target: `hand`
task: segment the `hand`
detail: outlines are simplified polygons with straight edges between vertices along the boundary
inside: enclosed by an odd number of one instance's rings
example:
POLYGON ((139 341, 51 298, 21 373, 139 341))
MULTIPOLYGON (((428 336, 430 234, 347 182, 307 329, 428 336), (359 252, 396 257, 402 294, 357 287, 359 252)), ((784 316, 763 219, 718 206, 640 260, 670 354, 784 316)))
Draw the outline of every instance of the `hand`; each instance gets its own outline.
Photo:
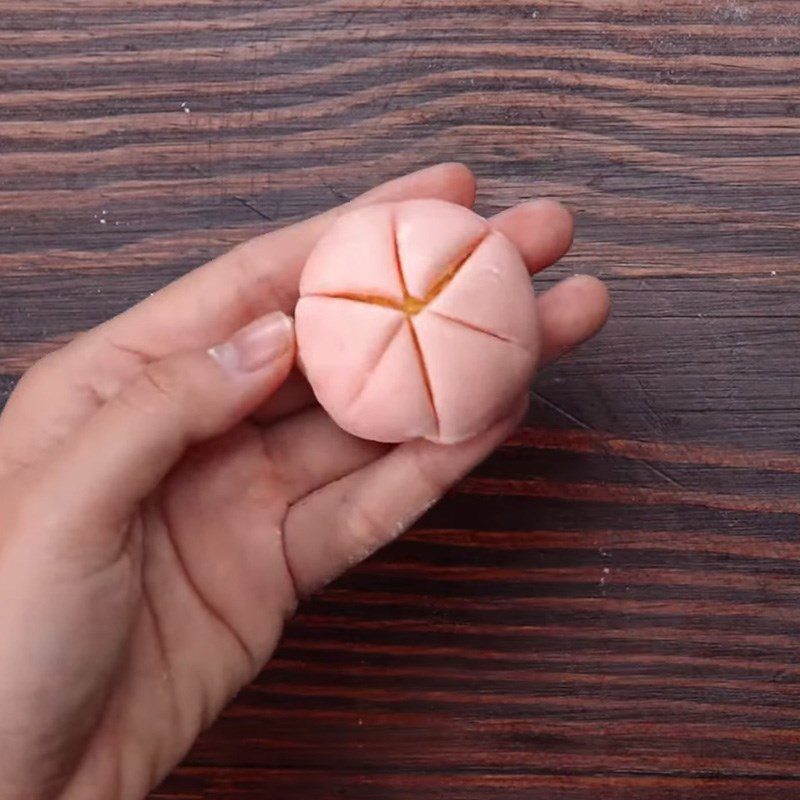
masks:
MULTIPOLYGON (((306 383, 293 371, 294 341, 289 314, 296 300, 298 276, 309 251, 340 211, 336 210, 250 241, 180 279, 126 313, 81 336, 35 365, 23 378, 0 419, 0 796, 5 800, 140 798, 166 774, 235 693, 262 669, 299 600, 400 534, 456 481, 502 442, 524 413, 525 397, 512 417, 470 442, 449 448, 419 441, 392 448, 359 440, 339 430, 314 402, 306 383)), ((590 278, 573 278, 538 297, 545 362, 553 359, 597 331, 607 315, 607 297, 602 285, 590 278)), ((493 222, 517 244, 533 273, 557 260, 570 246, 573 225, 567 212, 553 202, 526 203, 497 216, 493 222)), ((431 196, 471 206, 475 182, 464 166, 441 165, 399 179, 370 192, 355 203, 431 196)))

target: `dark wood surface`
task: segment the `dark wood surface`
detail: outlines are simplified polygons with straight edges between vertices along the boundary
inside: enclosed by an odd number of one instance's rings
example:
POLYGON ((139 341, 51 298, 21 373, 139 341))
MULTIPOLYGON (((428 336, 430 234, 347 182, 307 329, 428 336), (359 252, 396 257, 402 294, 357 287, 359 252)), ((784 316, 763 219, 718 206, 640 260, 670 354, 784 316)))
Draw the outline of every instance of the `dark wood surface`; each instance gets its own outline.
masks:
POLYGON ((562 197, 577 214, 575 251, 544 281, 584 270, 606 278, 615 300, 614 318, 597 342, 540 377, 527 428, 430 514, 416 531, 304 606, 270 667, 236 701, 153 798, 346 798, 370 800, 417 797, 541 800, 800 797, 800 215, 800 3, 789 0, 425 0, 135 0, 0 0, 0 391, 4 396, 35 357, 252 234, 340 202, 383 179, 437 160, 463 158, 481 178, 479 210, 488 213, 533 195, 562 197))

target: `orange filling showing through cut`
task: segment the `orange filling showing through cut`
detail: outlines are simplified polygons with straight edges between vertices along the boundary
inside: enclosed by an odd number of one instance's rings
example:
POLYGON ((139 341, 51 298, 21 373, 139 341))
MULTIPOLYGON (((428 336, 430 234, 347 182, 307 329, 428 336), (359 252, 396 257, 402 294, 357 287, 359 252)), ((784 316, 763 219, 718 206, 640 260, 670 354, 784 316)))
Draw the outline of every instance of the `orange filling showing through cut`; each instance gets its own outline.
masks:
POLYGON ((429 401, 438 424, 439 417, 434 399, 432 385, 425 360, 416 331, 411 318, 419 313, 441 293, 453 279, 466 262, 483 242, 488 234, 486 232, 449 266, 441 274, 431 286, 424 298, 418 298, 408 292, 397 250, 397 242, 395 238, 395 259, 403 294, 402 302, 380 295, 353 293, 343 293, 327 294, 323 296, 386 307, 405 314, 410 331, 429 401))
POLYGON ((419 313, 443 291, 482 242, 484 237, 471 245, 465 253, 453 262, 436 280, 423 298, 416 297, 408 292, 401 270, 398 263, 398 272, 400 273, 403 296, 402 302, 380 295, 353 293, 339 293, 324 295, 331 297, 376 305, 399 311, 410 317, 419 313))

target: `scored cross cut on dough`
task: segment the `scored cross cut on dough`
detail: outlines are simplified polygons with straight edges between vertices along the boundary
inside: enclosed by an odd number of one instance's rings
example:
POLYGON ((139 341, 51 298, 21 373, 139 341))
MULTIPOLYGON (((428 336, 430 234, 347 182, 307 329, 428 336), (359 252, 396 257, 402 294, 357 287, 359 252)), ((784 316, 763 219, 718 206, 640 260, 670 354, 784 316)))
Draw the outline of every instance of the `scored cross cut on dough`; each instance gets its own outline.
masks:
POLYGON ((345 291, 355 295, 380 298, 399 303, 403 301, 403 289, 396 263, 396 250, 394 244, 394 229, 392 217, 382 205, 376 205, 353 211, 338 221, 322 239, 310 256, 301 274, 300 295, 338 295, 345 291), (342 285, 342 274, 330 269, 330 255, 333 251, 336 255, 336 260, 346 266, 346 286, 342 285))
POLYGON ((538 324, 535 314, 531 313, 531 286, 530 279, 521 257, 511 242, 499 232, 493 232, 471 253, 447 285, 428 305, 427 311, 499 338, 514 342, 533 351, 538 347, 538 324))
POLYGON ((425 313, 414 322, 420 346, 425 355, 430 384, 437 411, 438 439, 444 443, 454 443, 478 434, 488 427, 506 411, 511 398, 515 398, 532 377, 533 363, 530 352, 514 343, 503 340, 431 313, 425 313), (481 353, 481 379, 467 382, 463 379, 475 369, 475 352, 481 353))
POLYGON ((447 280, 448 272, 456 270, 468 255, 489 232, 489 224, 476 214, 462 207, 435 200, 412 200, 403 204, 401 212, 395 215, 395 231, 398 262, 407 294, 420 299, 429 297, 440 279, 447 280))
POLYGON ((404 215, 385 214, 386 208, 380 205, 354 212, 339 222, 312 253, 301 277, 300 296, 323 296, 382 306, 403 312, 410 317, 419 313, 443 291, 490 233, 487 222, 466 208, 435 200, 408 201, 402 205, 424 214, 409 229, 404 215), (462 225, 455 233, 445 225, 443 234, 436 236, 425 246, 428 236, 433 236, 435 228, 430 225, 436 214, 452 215, 455 208, 462 225), (328 269, 326 254, 331 247, 348 266, 346 285, 342 288, 342 276, 328 269), (373 225, 360 236, 358 228, 373 225))
POLYGON ((480 433, 497 421, 526 387, 534 371, 538 335, 532 286, 522 258, 510 242, 472 211, 440 201, 418 200, 370 207, 342 218, 318 243, 302 278, 296 317, 299 359, 319 401, 341 427, 359 436, 388 443, 420 437, 451 444, 480 433))
POLYGON ((370 410, 376 408, 391 409, 383 426, 382 434, 388 441, 431 436, 437 433, 438 421, 429 397, 423 367, 419 360, 410 320, 402 324, 369 376, 362 391, 350 407, 348 429, 359 436, 370 429, 370 410))
POLYGON ((312 353, 300 353, 306 373, 312 369, 315 377, 315 390, 321 403, 332 408, 350 405, 363 389, 373 369, 382 357, 389 343, 403 324, 405 318, 400 312, 370 303, 357 303, 337 297, 319 296, 301 297, 294 314, 298 337, 312 336, 317 345, 312 353))

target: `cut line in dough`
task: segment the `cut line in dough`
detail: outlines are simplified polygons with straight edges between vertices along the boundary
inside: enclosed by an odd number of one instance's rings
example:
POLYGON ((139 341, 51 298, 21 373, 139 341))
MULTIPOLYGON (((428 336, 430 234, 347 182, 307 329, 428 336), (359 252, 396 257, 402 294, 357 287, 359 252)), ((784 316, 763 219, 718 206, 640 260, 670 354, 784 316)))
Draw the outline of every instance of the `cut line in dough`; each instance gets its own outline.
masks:
POLYGON ((396 326, 387 337, 383 346, 379 351, 373 363, 369 369, 365 369, 364 374, 364 378, 359 389, 355 392, 351 401, 351 405, 355 405, 363 394, 371 378, 394 341, 402 330, 405 323, 405 319, 399 319, 396 326))
POLYGON ((467 262, 490 235, 490 231, 484 231, 478 239, 473 242, 447 267, 443 270, 441 275, 436 279, 426 294, 423 302, 426 305, 433 301, 445 289, 467 262))
POLYGON ((425 387, 428 400, 430 404, 437 427, 437 434, 438 436, 441 426, 433 391, 432 383, 422 348, 412 319, 406 319, 407 324, 408 324, 422 377, 425 387))
POLYGON ((336 293, 312 293, 305 296, 314 296, 341 299, 381 306, 404 313, 408 317, 414 316, 423 310, 438 297, 455 277, 464 265, 490 234, 487 232, 474 242, 448 267, 440 275, 423 298, 412 295, 408 291, 399 258, 396 231, 395 231, 394 246, 397 269, 403 295, 403 301, 399 302, 391 298, 379 295, 346 292, 336 293))
POLYGON ((521 342, 488 329, 461 319, 453 317, 438 310, 431 309, 427 312, 450 322, 490 337, 519 347, 524 350, 529 350, 521 342))
MULTIPOLYGON (((484 230, 480 237, 469 244, 453 262, 441 272, 422 299, 409 293, 400 259, 396 220, 393 220, 392 228, 395 263, 403 297, 402 303, 387 296, 346 292, 311 294, 305 296, 337 299, 383 307, 402 313, 404 317, 385 342, 371 368, 366 372, 364 381, 351 402, 355 404, 364 393, 371 377, 376 371, 382 360, 403 328, 407 323, 424 386, 437 428, 437 436, 442 428, 434 394, 432 381, 427 366, 424 352, 412 319, 428 307, 448 286, 467 262, 491 234, 491 229, 484 230)), ((519 343, 488 330, 434 310, 429 312, 449 322, 524 349, 519 343)))

